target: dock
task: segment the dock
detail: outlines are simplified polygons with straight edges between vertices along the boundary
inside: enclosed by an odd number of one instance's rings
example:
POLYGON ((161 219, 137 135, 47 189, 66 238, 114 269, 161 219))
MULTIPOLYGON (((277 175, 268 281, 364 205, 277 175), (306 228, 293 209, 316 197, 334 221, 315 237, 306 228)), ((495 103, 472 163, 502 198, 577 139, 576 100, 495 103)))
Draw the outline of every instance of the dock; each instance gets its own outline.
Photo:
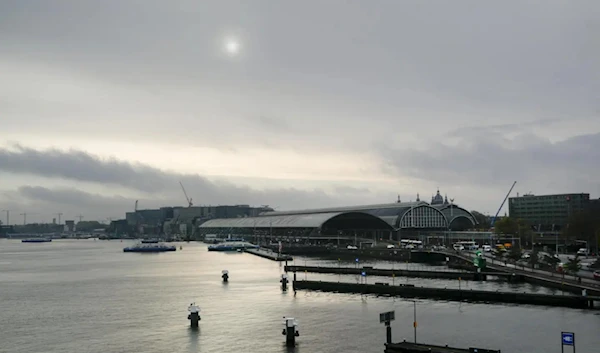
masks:
POLYGON ((412 343, 404 341, 399 343, 390 343, 385 345, 386 347, 384 353, 454 353, 469 353, 473 352, 486 353, 501 353, 501 350, 493 350, 477 348, 470 348, 466 349, 462 348, 456 348, 447 346, 442 346, 426 344, 412 343))
POLYGON ((334 274, 361 275, 363 271, 368 276, 374 276, 397 277, 397 276, 423 278, 467 280, 485 280, 490 276, 505 279, 511 282, 516 282, 522 280, 522 276, 503 272, 471 272, 449 271, 421 270, 391 269, 380 269, 369 267, 332 267, 310 266, 298 266, 292 265, 284 267, 286 272, 304 272, 334 274))
POLYGON ((258 249, 251 249, 247 248, 249 249, 244 249, 244 252, 252 254, 261 257, 275 261, 291 261, 293 260, 292 256, 285 254, 281 254, 277 252, 275 252, 269 249, 260 248, 258 249))
POLYGON ((352 293, 397 296, 408 298, 420 298, 459 301, 488 302, 536 305, 576 308, 594 308, 594 303, 600 303, 600 297, 568 295, 555 295, 509 292, 453 289, 426 287, 418 287, 406 285, 391 285, 387 283, 365 284, 338 282, 296 280, 292 282, 294 290, 311 290, 327 292, 352 293))

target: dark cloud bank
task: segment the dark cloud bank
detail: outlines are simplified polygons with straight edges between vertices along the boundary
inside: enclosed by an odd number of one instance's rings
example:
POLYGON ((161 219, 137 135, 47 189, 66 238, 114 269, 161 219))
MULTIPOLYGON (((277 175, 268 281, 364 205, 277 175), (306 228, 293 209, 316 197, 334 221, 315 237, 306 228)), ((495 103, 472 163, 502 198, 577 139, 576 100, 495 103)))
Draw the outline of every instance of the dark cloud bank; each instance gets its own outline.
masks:
MULTIPOLYGON (((121 189, 128 189, 141 197, 93 194, 73 188, 50 189, 42 186, 21 186, 18 190, 18 195, 7 196, 4 198, 15 203, 21 197, 31 201, 50 205, 57 204, 96 210, 111 209, 126 210, 132 207, 134 199, 140 199, 140 205, 147 207, 156 207, 162 205, 184 204, 184 197, 179 185, 180 181, 185 185, 187 192, 194 200, 194 204, 269 204, 275 207, 295 208, 300 207, 313 207, 325 205, 343 204, 344 195, 332 195, 320 190, 300 190, 292 187, 279 189, 258 190, 225 182, 215 182, 199 175, 177 173, 165 171, 142 164, 125 162, 115 159, 103 159, 85 152, 76 150, 61 151, 57 149, 39 150, 17 145, 10 148, 0 148, 0 171, 17 175, 32 175, 41 177, 92 183, 108 186, 112 185, 121 189)), ((353 191, 350 196, 358 197, 357 193, 353 191)), ((336 190, 341 194, 345 189, 336 190)))

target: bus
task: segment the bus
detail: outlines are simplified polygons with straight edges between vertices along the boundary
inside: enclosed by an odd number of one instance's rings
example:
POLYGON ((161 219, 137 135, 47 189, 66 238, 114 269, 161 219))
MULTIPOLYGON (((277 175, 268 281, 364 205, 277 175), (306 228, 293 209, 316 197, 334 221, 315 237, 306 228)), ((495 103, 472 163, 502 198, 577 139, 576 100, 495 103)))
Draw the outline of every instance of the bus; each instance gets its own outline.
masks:
POLYGON ((421 248, 422 246, 422 241, 417 240, 405 239, 401 239, 400 242, 400 246, 404 248, 421 248))
POLYGON ((454 244, 458 247, 463 246, 465 250, 475 250, 479 249, 479 245, 474 241, 460 241, 454 244))

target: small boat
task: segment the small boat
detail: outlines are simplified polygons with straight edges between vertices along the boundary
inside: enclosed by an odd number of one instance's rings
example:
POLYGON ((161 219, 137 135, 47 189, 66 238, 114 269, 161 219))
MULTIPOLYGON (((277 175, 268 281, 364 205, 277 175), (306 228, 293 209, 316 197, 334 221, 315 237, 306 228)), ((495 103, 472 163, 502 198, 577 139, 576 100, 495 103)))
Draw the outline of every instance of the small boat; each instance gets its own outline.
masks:
POLYGON ((176 246, 169 246, 159 242, 155 243, 143 243, 141 242, 131 247, 127 247, 122 250, 125 252, 145 252, 143 253, 152 252, 161 252, 176 251, 176 246))
POLYGON ((28 239, 22 239, 21 242, 24 243, 36 243, 51 242, 52 240, 53 239, 45 238, 30 238, 28 239))
POLYGON ((259 246, 246 242, 227 242, 219 244, 208 246, 208 251, 213 251, 234 252, 238 251, 240 252, 245 249, 258 249, 259 246))

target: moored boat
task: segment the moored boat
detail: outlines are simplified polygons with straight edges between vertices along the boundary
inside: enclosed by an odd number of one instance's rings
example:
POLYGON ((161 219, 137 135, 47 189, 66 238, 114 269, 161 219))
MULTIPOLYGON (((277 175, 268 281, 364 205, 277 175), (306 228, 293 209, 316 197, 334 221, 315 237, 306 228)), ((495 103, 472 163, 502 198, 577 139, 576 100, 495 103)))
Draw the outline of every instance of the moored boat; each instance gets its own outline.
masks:
POLYGON ((37 243, 50 242, 53 240, 49 238, 30 238, 28 239, 22 239, 21 242, 24 243, 37 243))
POLYGON ((233 251, 231 252, 240 251, 246 249, 255 249, 259 248, 259 246, 246 242, 224 242, 226 243, 215 244, 217 245, 212 245, 208 247, 208 251, 233 251))
POLYGON ((162 243, 143 243, 141 242, 133 246, 124 248, 123 251, 126 252, 159 252, 176 251, 176 246, 169 246, 162 243))

